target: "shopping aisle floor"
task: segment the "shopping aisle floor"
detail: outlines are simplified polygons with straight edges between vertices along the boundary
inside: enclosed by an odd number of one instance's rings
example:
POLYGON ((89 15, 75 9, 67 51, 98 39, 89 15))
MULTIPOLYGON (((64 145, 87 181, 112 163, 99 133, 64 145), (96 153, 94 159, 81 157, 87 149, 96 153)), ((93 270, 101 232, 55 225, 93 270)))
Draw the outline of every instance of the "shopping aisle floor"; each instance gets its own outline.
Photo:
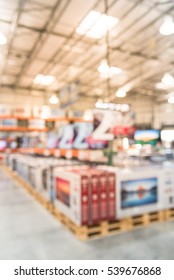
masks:
POLYGON ((39 204, 19 185, 19 187, 0 167, 0 259, 174 259, 174 223, 171 222, 153 225, 144 229, 139 230, 115 236, 108 237, 104 239, 95 240, 87 242, 82 242, 78 240, 69 232, 39 204))

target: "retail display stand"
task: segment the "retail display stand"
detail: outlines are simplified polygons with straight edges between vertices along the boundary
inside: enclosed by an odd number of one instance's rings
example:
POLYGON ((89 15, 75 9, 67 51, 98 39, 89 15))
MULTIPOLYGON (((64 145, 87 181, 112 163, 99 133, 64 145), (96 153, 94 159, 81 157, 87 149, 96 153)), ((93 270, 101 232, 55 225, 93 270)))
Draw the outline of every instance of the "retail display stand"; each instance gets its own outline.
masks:
POLYGON ((34 189, 30 184, 25 181, 14 172, 9 169, 6 165, 2 165, 3 169, 11 176, 23 187, 39 202, 52 214, 67 228, 80 240, 89 240, 95 238, 99 238, 104 237, 115 234, 118 234, 132 230, 134 230, 138 228, 145 227, 153 223, 160 222, 169 221, 174 219, 174 208, 156 211, 131 217, 124 218, 114 221, 103 221, 97 224, 89 226, 80 226, 76 224, 69 218, 64 214, 59 211, 54 205, 34 189))

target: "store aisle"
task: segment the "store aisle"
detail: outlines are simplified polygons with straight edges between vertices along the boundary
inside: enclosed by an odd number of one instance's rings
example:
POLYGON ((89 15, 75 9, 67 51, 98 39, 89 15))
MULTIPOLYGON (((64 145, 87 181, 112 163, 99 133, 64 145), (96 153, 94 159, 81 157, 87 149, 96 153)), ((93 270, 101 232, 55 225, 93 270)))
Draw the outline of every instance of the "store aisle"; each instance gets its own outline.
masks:
POLYGON ((114 236, 103 239, 86 242, 79 241, 50 215, 50 214, 19 186, 0 168, 0 259, 174 259, 174 222, 157 224, 147 228, 124 234, 118 236, 114 236))

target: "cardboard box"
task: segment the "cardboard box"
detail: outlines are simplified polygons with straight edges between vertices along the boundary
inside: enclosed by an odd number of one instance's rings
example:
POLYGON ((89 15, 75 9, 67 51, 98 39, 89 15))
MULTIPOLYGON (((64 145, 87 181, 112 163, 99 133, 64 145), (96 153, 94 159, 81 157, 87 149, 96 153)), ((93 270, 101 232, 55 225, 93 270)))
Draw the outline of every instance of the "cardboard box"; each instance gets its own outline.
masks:
POLYGON ((72 170, 60 171, 53 171, 54 177, 54 185, 56 197, 55 204, 56 207, 68 217, 78 225, 82 225, 87 224, 88 219, 89 221, 88 207, 87 207, 89 199, 89 172, 84 170, 80 170, 78 166, 78 168, 72 170))
POLYGON ((162 208, 165 209, 171 208, 174 207, 174 174, 173 169, 174 171, 174 165, 171 164, 171 165, 164 167, 163 166, 162 179, 163 180, 162 185, 163 192, 162 199, 162 208))
POLYGON ((130 169, 125 169, 117 172, 116 177, 117 177, 116 181, 117 189, 116 202, 116 206, 117 218, 129 217, 146 213, 150 212, 154 212, 162 209, 162 202, 163 190, 162 181, 161 170, 153 168, 147 169, 144 168, 136 170, 130 169))

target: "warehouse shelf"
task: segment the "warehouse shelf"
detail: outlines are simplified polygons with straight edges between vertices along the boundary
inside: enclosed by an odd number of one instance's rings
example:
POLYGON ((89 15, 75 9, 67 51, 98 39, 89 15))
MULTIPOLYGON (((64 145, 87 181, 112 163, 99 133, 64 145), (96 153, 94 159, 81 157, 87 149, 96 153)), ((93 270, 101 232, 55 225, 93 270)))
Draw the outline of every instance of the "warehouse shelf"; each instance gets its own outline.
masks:
POLYGON ((16 132, 18 131, 25 132, 30 132, 34 131, 43 132, 47 132, 48 130, 48 128, 37 128, 21 127, 7 127, 3 126, 5 127, 0 127, 0 131, 7 131, 14 132, 12 131, 16 132))
POLYGON ((30 116, 31 117, 24 116, 20 116, 0 115, 0 120, 10 119, 23 120, 45 120, 47 122, 53 121, 54 122, 58 121, 62 122, 66 121, 71 122, 92 122, 92 120, 86 120, 82 118, 68 117, 52 117, 46 118, 30 116))
POLYGON ((18 152, 25 154, 34 154, 46 156, 64 157, 69 158, 77 158, 81 160, 87 160, 95 162, 96 162, 98 158, 98 162, 107 162, 107 158, 106 157, 102 157, 103 155, 103 150, 88 150, 90 149, 85 150, 67 149, 62 149, 56 148, 58 149, 37 148, 20 148, 19 147, 18 152))

